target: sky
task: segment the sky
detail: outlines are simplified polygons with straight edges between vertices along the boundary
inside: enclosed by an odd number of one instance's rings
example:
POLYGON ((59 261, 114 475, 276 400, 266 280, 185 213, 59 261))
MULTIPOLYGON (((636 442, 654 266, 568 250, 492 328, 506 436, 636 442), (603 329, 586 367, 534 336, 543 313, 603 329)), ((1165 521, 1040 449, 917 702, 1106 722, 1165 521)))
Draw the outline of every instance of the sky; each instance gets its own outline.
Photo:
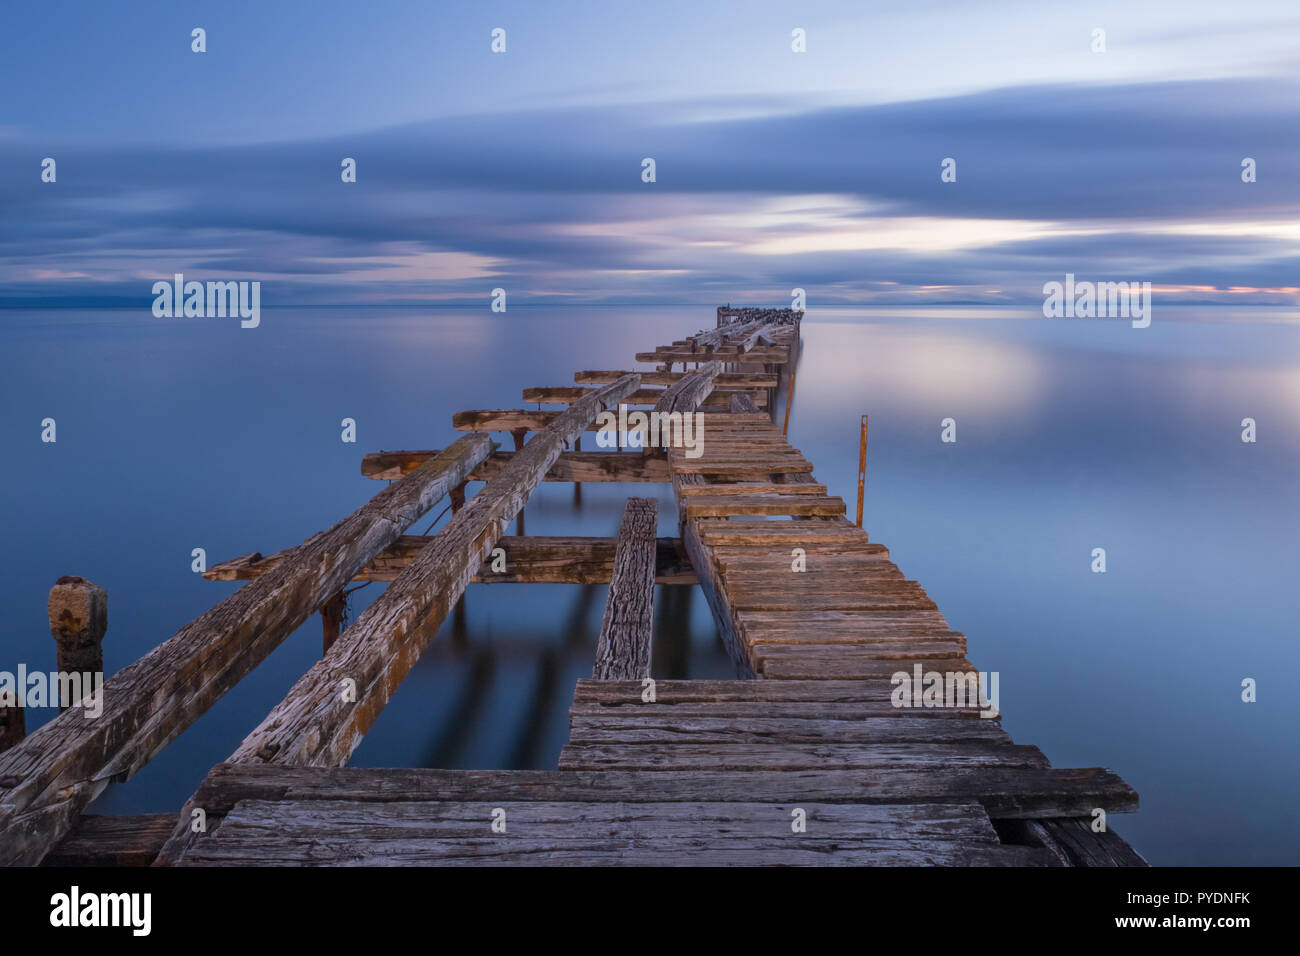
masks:
POLYGON ((913 2, 400 3, 396 2, 57 2, 0 7, 0 211, 0 305, 142 304, 159 278, 261 281, 263 306, 484 304, 501 287, 513 304, 785 302, 797 286, 816 304, 1042 303, 1042 286, 1071 272, 1082 281, 1148 281, 1165 302, 1300 306, 1300 5, 1288 2, 1033 3, 913 2), (341 181, 343 158, 356 159, 357 182, 341 181), (206 52, 191 50, 193 28, 206 30, 206 52), (956 182, 941 181, 943 159, 956 160, 956 182), (1256 182, 1241 181, 1244 158, 1255 160, 1256 182), (55 159, 55 182, 41 181, 44 158, 55 159), (655 182, 643 182, 643 159, 655 160, 655 182), (505 30, 505 52, 491 50, 496 28, 505 30), (792 31, 803 30, 806 50, 794 52, 792 31), (1093 51, 1095 30, 1105 30, 1105 52, 1093 51))

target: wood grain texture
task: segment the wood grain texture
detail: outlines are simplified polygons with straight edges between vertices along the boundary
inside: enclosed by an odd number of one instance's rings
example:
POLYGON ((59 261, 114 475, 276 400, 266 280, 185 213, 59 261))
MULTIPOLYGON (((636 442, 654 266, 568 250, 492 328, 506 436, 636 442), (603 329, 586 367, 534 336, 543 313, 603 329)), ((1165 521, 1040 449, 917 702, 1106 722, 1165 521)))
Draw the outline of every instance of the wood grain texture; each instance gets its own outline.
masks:
POLYGON ((135 815, 83 815, 71 832, 46 855, 41 865, 49 867, 142 867, 151 865, 174 829, 176 818, 174 813, 135 815))
MULTIPOLYGON (((542 479, 548 482, 665 482, 670 480, 667 462, 661 458, 647 458, 640 452, 598 451, 564 451, 542 479)), ((394 480, 411 472, 425 461, 440 453, 436 450, 383 451, 364 455, 361 467, 362 476, 380 480, 394 480)), ((488 481, 497 476, 515 454, 511 451, 496 451, 470 472, 469 481, 488 481)))
MULTIPOLYGON (((472 579, 476 583, 550 583, 607 584, 613 572, 617 538, 547 536, 503 536, 496 545, 505 552, 505 570, 494 570, 493 558, 484 561, 472 579)), ((428 536, 405 535, 385 549, 353 577, 354 581, 393 581, 430 541, 428 536)), ((679 538, 664 538, 655 540, 655 584, 692 585, 696 580, 679 538)), ((203 575, 206 579, 220 581, 251 580, 266 573, 291 552, 281 552, 273 555, 247 555, 214 565, 203 575)))
POLYGON ((596 650, 593 678, 601 680, 637 680, 650 677, 654 618, 653 607, 655 580, 655 535, 657 523, 657 505, 653 498, 629 498, 622 518, 612 574, 596 650))

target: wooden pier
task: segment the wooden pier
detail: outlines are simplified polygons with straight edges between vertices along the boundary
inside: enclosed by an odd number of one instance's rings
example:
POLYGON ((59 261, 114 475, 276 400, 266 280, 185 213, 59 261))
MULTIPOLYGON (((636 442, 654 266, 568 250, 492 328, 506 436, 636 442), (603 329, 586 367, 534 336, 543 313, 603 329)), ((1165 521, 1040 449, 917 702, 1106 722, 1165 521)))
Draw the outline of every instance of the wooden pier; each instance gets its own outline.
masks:
POLYGON ((101 719, 64 714, 0 754, 0 862, 180 865, 1145 865, 1103 819, 1137 808, 1137 794, 1108 769, 1054 769, 1038 748, 1015 743, 979 699, 941 707, 895 706, 895 673, 974 674, 965 636, 951 628, 933 602, 846 513, 773 420, 798 358, 800 312, 723 307, 714 328, 634 357, 654 369, 579 371, 572 385, 526 387, 521 398, 561 409, 461 410, 451 420, 466 435, 446 448, 367 454, 361 472, 392 483, 352 516, 286 552, 238 557, 211 568, 207 577, 249 583, 106 683, 101 719), (570 738, 554 771, 367 770, 347 768, 347 760, 471 582, 611 583, 590 679, 577 682, 570 713, 570 738), (112 818, 83 813, 108 783, 132 775, 318 610, 325 622, 324 654, 228 758, 213 769, 178 815, 112 818), (677 537, 657 537, 654 501, 631 498, 618 538, 527 537, 522 531, 524 505, 539 482, 671 482, 680 523, 677 537), (650 655, 655 587, 700 585, 739 677, 726 681, 654 680, 650 655), (619 405, 703 416, 700 446, 580 451, 579 439, 619 405), (386 591, 348 627, 337 627, 344 588, 352 581, 388 581, 386 591), (446 497, 453 516, 435 535, 408 535, 409 526, 446 497), (510 432, 514 445, 502 451, 484 432, 510 432), (485 483, 467 497, 466 482, 485 483))

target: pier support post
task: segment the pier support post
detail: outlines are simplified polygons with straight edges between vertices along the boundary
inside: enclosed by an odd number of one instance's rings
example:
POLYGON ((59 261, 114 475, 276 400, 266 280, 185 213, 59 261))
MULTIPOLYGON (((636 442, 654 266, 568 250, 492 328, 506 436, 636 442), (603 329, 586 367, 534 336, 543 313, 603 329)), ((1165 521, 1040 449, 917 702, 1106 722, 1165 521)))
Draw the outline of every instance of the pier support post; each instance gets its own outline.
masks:
POLYGON ((66 673, 103 673, 102 640, 107 628, 107 595, 105 589, 77 576, 61 576, 49 593, 48 612, 51 633, 57 644, 57 670, 66 673))
POLYGON ((17 691, 0 691, 0 753, 22 741, 26 735, 24 709, 18 705, 17 691))
POLYGON ((454 517, 465 504, 466 499, 465 490, 465 481, 449 491, 450 503, 452 514, 454 517))
POLYGON ((340 635, 347 612, 347 599, 344 591, 340 590, 323 604, 320 609, 323 637, 323 654, 328 652, 330 648, 340 635))
MULTIPOLYGON (((522 452, 526 442, 528 431, 527 429, 517 429, 512 432, 515 445, 516 454, 522 452)), ((525 520, 524 515, 524 509, 521 507, 518 513, 516 521, 516 535, 521 537, 525 535, 524 524, 525 520)))
MULTIPOLYGON (((573 481, 574 489, 573 502, 575 506, 581 506, 581 481, 573 481)), ((574 439, 573 447, 573 451, 577 452, 581 452, 581 437, 574 439)))

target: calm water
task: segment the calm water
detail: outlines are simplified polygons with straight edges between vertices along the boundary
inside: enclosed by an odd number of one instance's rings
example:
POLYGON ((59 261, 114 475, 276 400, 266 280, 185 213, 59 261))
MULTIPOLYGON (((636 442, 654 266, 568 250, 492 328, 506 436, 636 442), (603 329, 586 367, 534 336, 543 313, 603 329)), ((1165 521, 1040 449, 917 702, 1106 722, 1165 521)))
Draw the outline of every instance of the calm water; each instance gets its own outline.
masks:
MULTIPOLYGON (((1300 326, 1269 312, 1159 313, 1150 328, 956 309, 809 314, 790 433, 835 495, 855 498, 858 415, 871 414, 866 526, 969 639, 973 664, 1000 673, 1004 724, 1019 742, 1037 744, 1057 766, 1111 766, 1142 794, 1143 811, 1111 821, 1154 864, 1300 863, 1300 761, 1294 741, 1300 703, 1289 678, 1297 663, 1297 517, 1300 513, 1300 326), (1090 573, 1092 548, 1107 548, 1108 573, 1090 573), (1258 703, 1240 702, 1242 678, 1258 680, 1258 703), (1260 441, 1242 444, 1240 421, 1256 418, 1260 441), (939 442, 939 421, 956 419, 958 442, 939 442)), ((210 561, 294 545, 354 509, 381 488, 358 474, 365 450, 444 446, 456 437, 449 416, 463 407, 519 407, 521 387, 571 384, 574 369, 629 366, 631 355, 713 323, 709 307, 446 311, 266 311, 256 331, 226 320, 157 320, 142 312, 0 312, 0 446, 8 450, 4 470, 0 669, 54 667, 44 599, 57 576, 79 573, 109 590, 108 672, 135 659, 234 589, 190 573, 191 548, 205 547, 210 561), (40 421, 57 419, 58 444, 41 444, 40 421), (342 418, 357 420, 358 444, 340 442, 342 418)), ((352 759, 355 766, 552 767, 565 738, 573 681, 589 673, 605 588, 552 585, 471 585, 462 628, 449 622, 352 759)), ((175 810, 320 655, 319 620, 314 618, 134 780, 101 798, 101 812, 175 810)), ((659 589, 655 676, 728 677, 732 672, 697 589, 659 589)), ((526 510, 529 534, 614 534, 626 494, 651 494, 651 485, 585 485, 577 505, 570 485, 544 484, 526 510)), ((676 528, 670 495, 659 487, 662 534, 676 528)), ((380 590, 374 584, 353 596, 354 617, 380 590)), ((29 731, 52 712, 28 712, 29 731)))

